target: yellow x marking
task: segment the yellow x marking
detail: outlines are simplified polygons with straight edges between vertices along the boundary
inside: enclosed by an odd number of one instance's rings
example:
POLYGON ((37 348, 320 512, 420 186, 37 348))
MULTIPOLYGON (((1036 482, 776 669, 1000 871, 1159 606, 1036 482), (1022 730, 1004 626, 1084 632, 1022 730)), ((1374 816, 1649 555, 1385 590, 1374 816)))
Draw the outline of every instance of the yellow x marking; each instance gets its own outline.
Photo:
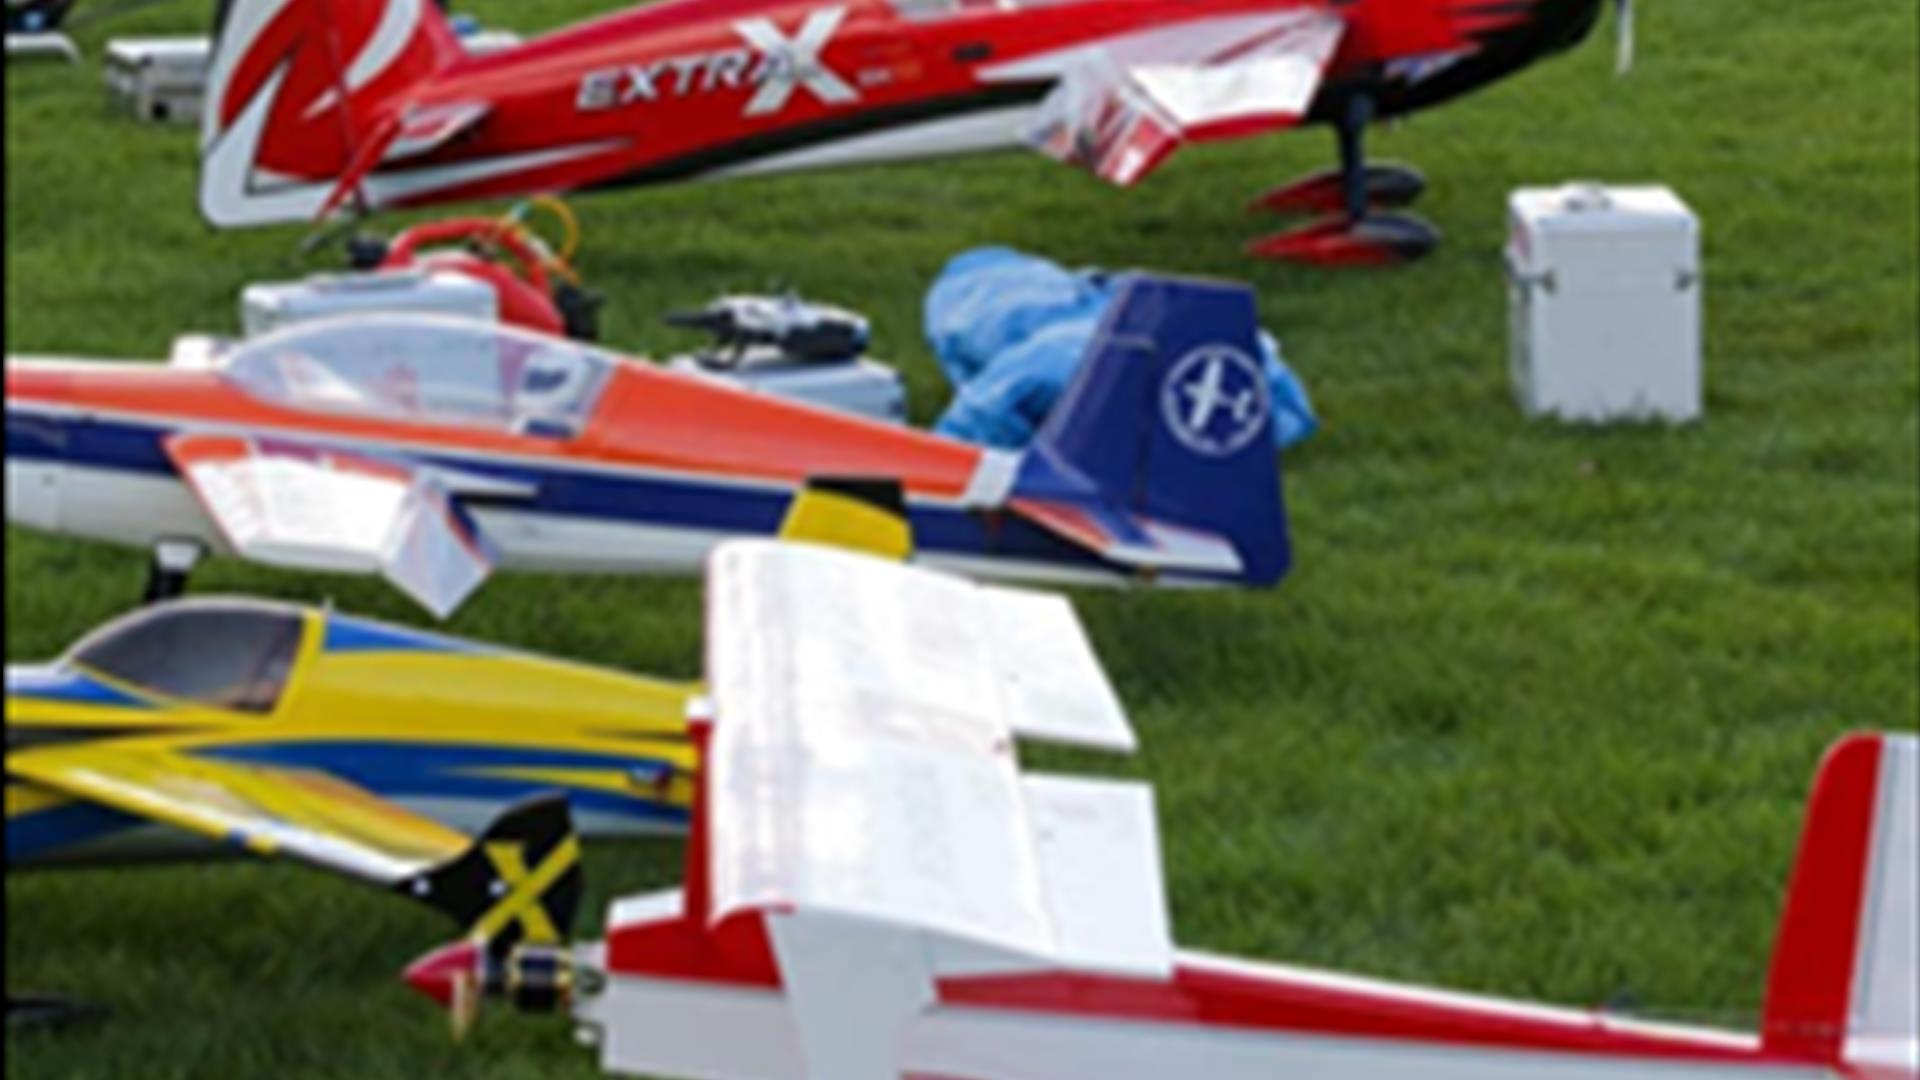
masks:
POLYGON ((509 841, 487 843, 484 848, 486 857, 510 889, 504 897, 477 920, 471 932, 473 937, 489 942, 511 923, 519 922, 526 941, 534 943, 559 943, 560 933, 539 901, 546 890, 578 861, 580 849, 577 837, 569 836, 530 873, 525 862, 523 844, 509 841))

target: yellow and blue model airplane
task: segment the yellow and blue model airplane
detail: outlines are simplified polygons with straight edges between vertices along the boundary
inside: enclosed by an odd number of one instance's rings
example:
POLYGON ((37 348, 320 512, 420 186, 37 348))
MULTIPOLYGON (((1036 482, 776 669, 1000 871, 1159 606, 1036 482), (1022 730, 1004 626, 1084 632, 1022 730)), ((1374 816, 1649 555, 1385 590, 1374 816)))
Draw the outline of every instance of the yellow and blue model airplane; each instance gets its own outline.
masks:
MULTIPOLYGON (((564 936, 581 891, 577 838, 678 830, 685 824, 696 760, 683 717, 693 686, 643 678, 300 606, 237 599, 188 599, 152 605, 104 625, 51 664, 8 665, 6 684, 6 847, 8 872, 50 865, 207 856, 231 849, 263 856, 284 855, 401 892, 445 911, 493 949, 564 936)), ((9 1018, 34 1008, 9 998, 9 1018)))
MULTIPOLYGON (((582 889, 577 833, 592 839, 682 830, 687 823, 699 758, 684 717, 696 685, 649 679, 307 607, 256 600, 207 598, 159 602, 104 625, 50 664, 7 666, 5 807, 7 869, 200 857, 226 852, 283 855, 400 892, 451 914, 490 955, 505 956, 516 944, 560 944, 569 932, 582 889)), ((899 484, 855 476, 811 480, 789 505, 780 537, 903 560, 914 548, 899 484)), ((76 1012, 67 1002, 9 997, 9 1020, 61 1020, 76 1012)))

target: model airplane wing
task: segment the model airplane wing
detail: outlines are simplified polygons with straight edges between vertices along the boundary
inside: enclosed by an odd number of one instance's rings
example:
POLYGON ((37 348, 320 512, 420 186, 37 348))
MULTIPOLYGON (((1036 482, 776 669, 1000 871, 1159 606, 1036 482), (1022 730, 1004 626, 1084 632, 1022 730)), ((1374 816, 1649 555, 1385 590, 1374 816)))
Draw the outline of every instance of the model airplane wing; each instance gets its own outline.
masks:
POLYGON ((1291 126, 1305 117, 1346 26, 1341 18, 1321 10, 1295 9, 1264 15, 1175 24, 1123 38, 1075 57, 1038 111, 1027 140, 1055 159, 1081 167, 1120 187, 1136 183, 1185 143, 1237 137, 1291 126))
POLYGON ((452 477, 398 463, 289 443, 230 436, 184 435, 167 440, 166 452, 233 548, 242 556, 263 563, 303 569, 380 573, 440 618, 449 615, 487 577, 493 562, 479 533, 455 504, 456 495, 527 495, 524 488, 481 478, 452 477))
POLYGON ((7 757, 9 773, 69 796, 246 849, 262 857, 282 855, 403 893, 448 913, 473 935, 503 945, 525 940, 557 942, 570 922, 579 896, 578 846, 563 797, 529 801, 503 815, 478 841, 398 806, 330 773, 215 760, 160 740, 133 745, 63 747, 15 752, 7 757))
POLYGON ((1017 736, 1131 750, 1134 737, 1070 607, 1062 597, 994 588, 841 551, 738 541, 717 551, 710 571, 709 678, 715 724, 708 758, 713 919, 759 910, 829 912, 896 925, 931 928, 980 945, 1027 955, 1069 957, 1096 969, 1159 971, 1165 966, 1165 921, 1156 896, 1132 888, 1154 839, 1139 789, 1021 776, 1013 745, 1017 736))
POLYGON ((856 552, 759 540, 735 540, 717 550, 709 566, 709 677, 751 713, 776 701, 841 702, 846 723, 855 729, 890 699, 904 699, 933 722, 969 725, 989 732, 988 744, 1014 736, 1118 752, 1134 751, 1138 741, 1070 603, 1059 595, 983 585, 935 571, 888 563, 856 552), (785 649, 804 661, 789 671, 785 649))
POLYGON ((462 834, 411 814, 354 785, 325 773, 219 762, 180 751, 164 744, 147 744, 138 748, 80 747, 31 751, 8 756, 9 771, 66 794, 222 841, 233 842, 260 856, 285 854, 365 880, 391 885, 461 852, 469 841, 462 834))

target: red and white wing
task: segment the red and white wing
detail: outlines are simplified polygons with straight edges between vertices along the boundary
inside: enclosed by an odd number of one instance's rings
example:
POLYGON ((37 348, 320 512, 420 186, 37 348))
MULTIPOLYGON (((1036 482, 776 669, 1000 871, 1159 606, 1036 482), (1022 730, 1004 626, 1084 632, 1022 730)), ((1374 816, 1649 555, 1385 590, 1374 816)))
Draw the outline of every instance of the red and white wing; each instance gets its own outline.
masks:
MULTIPOLYGON (((236 553, 255 562, 300 569, 381 574, 441 619, 452 613, 491 571, 492 560, 479 536, 454 507, 452 494, 470 489, 443 476, 355 454, 319 450, 303 445, 233 436, 185 435, 168 439, 166 452, 236 553)), ((496 494, 525 494, 517 489, 483 481, 496 494)))
MULTIPOLYGON (((1238 137, 1293 126, 1307 115, 1344 30, 1344 20, 1320 10, 1295 10, 1171 24, 1051 58, 1060 80, 1038 110, 1026 140, 1055 159, 1082 167, 1110 183, 1127 186, 1139 181, 1182 144, 1238 137)), ((988 74, 994 78, 1029 78, 1044 74, 1049 61, 1045 58, 1009 64, 988 74)))

